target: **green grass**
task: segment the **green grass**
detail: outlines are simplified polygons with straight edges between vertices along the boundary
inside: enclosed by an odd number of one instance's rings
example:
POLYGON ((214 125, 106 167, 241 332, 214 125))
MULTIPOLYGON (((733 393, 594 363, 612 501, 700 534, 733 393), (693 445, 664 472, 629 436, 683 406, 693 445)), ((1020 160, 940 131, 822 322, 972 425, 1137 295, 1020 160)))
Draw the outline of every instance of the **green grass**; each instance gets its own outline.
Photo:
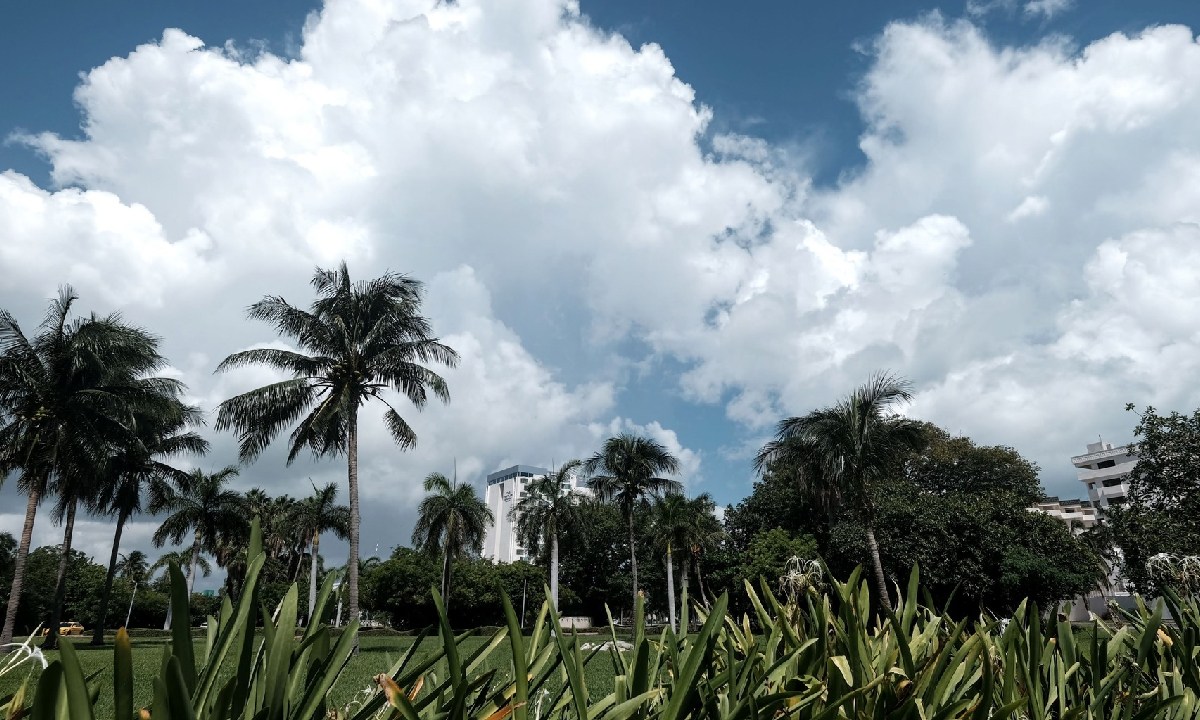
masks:
MULTIPOLYGON (((368 634, 361 637, 359 655, 351 657, 343 673, 331 691, 331 702, 337 707, 368 700, 377 691, 372 678, 377 674, 387 672, 411 646, 416 638, 408 636, 373 636, 368 634)), ((88 636, 77 640, 73 639, 85 674, 99 673, 94 680, 101 687, 96 709, 96 717, 111 717, 113 712, 112 687, 113 650, 110 643, 98 648, 91 646, 88 636)), ((168 641, 166 637, 136 637, 132 637, 136 707, 146 706, 152 701, 151 680, 159 672, 163 648, 168 641)), ((587 668, 587 681, 590 692, 606 695, 612 691, 614 675, 609 655, 603 652, 597 654, 587 668)), ((14 693, 25 678, 29 678, 31 692, 41 671, 40 663, 26 663, 0 679, 0 699, 14 693)), ((496 669, 506 673, 510 662, 506 646, 502 645, 489 656, 485 669, 496 669)), ((468 655, 487 642, 487 637, 469 637, 459 646, 464 655, 468 655)), ((429 654, 440 641, 436 636, 426 639, 413 658, 418 661, 429 654)), ((57 659, 59 653, 52 651, 46 653, 47 660, 57 659)), ((588 636, 585 641, 602 642, 604 637, 588 636)), ((198 641, 194 644, 199 655, 203 650, 203 643, 198 641)))

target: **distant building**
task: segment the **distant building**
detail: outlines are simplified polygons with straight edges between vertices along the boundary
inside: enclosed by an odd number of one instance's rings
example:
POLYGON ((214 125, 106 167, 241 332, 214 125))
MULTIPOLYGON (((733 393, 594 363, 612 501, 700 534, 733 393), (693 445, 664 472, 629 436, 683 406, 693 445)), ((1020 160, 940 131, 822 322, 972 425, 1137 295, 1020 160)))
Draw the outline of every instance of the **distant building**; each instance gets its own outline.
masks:
MULTIPOLYGON (((536 478, 543 477, 549 470, 540 467, 523 465, 516 465, 488 474, 484 500, 493 514, 495 522, 486 532, 482 555, 496 562, 512 562, 531 559, 517 537, 517 518, 510 518, 510 512, 525 495, 525 488, 536 478)), ((562 492, 578 492, 590 495, 590 489, 580 484, 580 477, 571 474, 569 482, 562 487, 562 492)))
POLYGON ((1097 524, 1097 512, 1091 501, 1078 499, 1062 500, 1056 497, 1048 497, 1028 510, 1042 512, 1058 519, 1067 524, 1072 531, 1077 533, 1093 527, 1097 524))
POLYGON ((1131 445, 1114 447, 1111 443, 1101 442, 1087 444, 1087 454, 1071 457, 1072 463, 1076 468, 1079 481, 1086 486, 1089 498, 1098 515, 1102 517, 1105 510, 1110 506, 1117 506, 1126 503, 1129 490, 1129 475, 1138 459, 1131 445))

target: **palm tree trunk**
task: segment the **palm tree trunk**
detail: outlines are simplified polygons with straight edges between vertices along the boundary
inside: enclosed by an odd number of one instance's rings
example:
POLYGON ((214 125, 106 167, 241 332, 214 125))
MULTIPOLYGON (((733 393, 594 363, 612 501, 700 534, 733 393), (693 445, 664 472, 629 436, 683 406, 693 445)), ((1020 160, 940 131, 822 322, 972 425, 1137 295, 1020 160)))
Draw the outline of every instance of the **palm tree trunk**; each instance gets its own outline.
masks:
POLYGON ((311 626, 316 619, 313 617, 313 613, 316 601, 317 589, 317 580, 316 580, 318 565, 317 561, 319 544, 320 532, 315 532, 312 539, 311 549, 310 553, 311 557, 309 587, 308 618, 307 626, 311 626))
POLYGON ((868 526, 866 530, 867 540, 873 565, 873 572, 879 604, 888 613, 892 613, 892 607, 889 596, 886 579, 882 566, 879 549, 872 526, 868 526))
POLYGON ((668 609, 669 625, 673 632, 676 628, 676 603, 674 581, 674 567, 671 544, 668 541, 666 555, 667 586, 668 602, 668 609))
POLYGON ((704 586, 699 557, 695 557, 696 574, 698 585, 698 589, 702 599, 704 607, 707 611, 710 607, 708 596, 704 586))
POLYGON ((119 546, 126 518, 124 510, 118 512, 117 521, 107 574, 103 590, 98 616, 95 621, 95 626, 91 643, 94 647, 102 645, 104 632, 119 553, 119 546))
POLYGON ((74 524, 78 500, 72 499, 68 505, 62 546, 49 627, 50 631, 42 647, 48 649, 54 649, 58 643, 58 629, 62 619, 62 615, 65 603, 66 577, 69 564, 74 524))
POLYGON ((636 614, 638 591, 638 575, 635 540, 633 514, 631 509, 627 515, 631 556, 632 583, 633 589, 632 596, 633 602, 632 611, 636 614))
POLYGON ((29 551, 37 508, 41 498, 41 493, 35 490, 30 492, 27 505, 27 509, 19 546, 14 565, 14 571, 3 628, 0 632, 0 645, 6 645, 12 642, 19 602, 23 589, 24 572, 29 551))
POLYGON ((444 607, 448 616, 450 603, 449 600, 448 591, 450 568, 450 557, 449 548, 448 544, 444 551, 443 558, 443 564, 441 584, 441 591, 444 607))
MULTIPOLYGON (((688 574, 688 567, 691 560, 690 552, 686 552, 680 566, 680 608, 682 617, 682 611, 687 609, 689 583, 688 574)), ((687 628, 681 627, 681 632, 687 632, 687 628)))
POLYGON ((348 597, 349 617, 356 622, 359 618, 359 550, 360 514, 358 484, 358 450, 357 407, 350 414, 347 431, 348 477, 350 513, 348 574, 349 590, 348 597))
POLYGON ((193 545, 188 578, 188 601, 190 607, 190 599, 193 591, 195 578, 197 571, 197 565, 201 547, 201 540, 199 532, 194 533, 194 541, 193 545))
POLYGON ((559 541, 556 533, 551 536, 550 561, 550 575, 552 608, 556 613, 558 610, 559 602, 559 541))

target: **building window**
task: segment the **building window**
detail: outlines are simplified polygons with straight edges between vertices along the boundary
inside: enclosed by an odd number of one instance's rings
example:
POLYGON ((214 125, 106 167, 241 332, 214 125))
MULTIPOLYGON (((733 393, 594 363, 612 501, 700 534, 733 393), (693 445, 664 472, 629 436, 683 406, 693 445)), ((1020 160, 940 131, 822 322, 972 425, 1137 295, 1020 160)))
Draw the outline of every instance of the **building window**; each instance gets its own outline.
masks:
POLYGON ((1108 459, 1100 462, 1096 464, 1097 469, 1102 469, 1114 467, 1116 463, 1114 459, 1108 459))
POLYGON ((1121 484, 1125 480, 1122 476, 1121 478, 1116 478, 1108 479, 1103 481, 1103 486, 1107 488, 1117 486, 1121 484))

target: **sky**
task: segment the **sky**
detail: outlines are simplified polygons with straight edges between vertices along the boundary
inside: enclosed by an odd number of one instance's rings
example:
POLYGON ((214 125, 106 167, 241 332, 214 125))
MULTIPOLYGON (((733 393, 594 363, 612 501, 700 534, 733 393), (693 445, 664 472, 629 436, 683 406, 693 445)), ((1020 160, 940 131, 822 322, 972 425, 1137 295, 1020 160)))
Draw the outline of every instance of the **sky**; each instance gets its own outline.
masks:
MULTIPOLYGON (((778 420, 831 403, 882 368, 912 380, 916 398, 904 411, 986 444, 1010 445, 1038 464, 1048 494, 1080 496, 1069 458, 1097 439, 1128 442, 1136 419, 1124 404, 1190 411, 1198 398, 1200 262, 1199 6, 1179 1, 971 0, 967 2, 759 3, 520 0, 159 3, 137 0, 115 5, 5 4, 0 17, 0 300, 32 332, 59 284, 73 284, 86 311, 115 312, 160 336, 171 370, 202 408, 278 377, 260 368, 213 374, 231 351, 286 342, 244 315, 246 306, 268 293, 307 305, 313 269, 346 260, 355 278, 402 271, 426 283, 425 313, 462 362, 446 374, 453 400, 404 413, 420 439, 409 453, 392 446, 375 407, 365 409, 361 461, 364 554, 407 544, 425 474, 452 469, 481 488, 486 473, 515 463, 546 465, 589 455, 611 434, 627 430, 653 436, 678 455, 686 488, 734 504, 752 488, 751 458, 778 420)), ((237 485, 302 496, 313 482, 344 481, 341 459, 286 465, 281 443, 242 470, 237 485)), ((105 560, 113 527, 104 517, 80 522, 76 546, 105 560)), ((194 463, 213 470, 237 461, 233 437, 210 430, 214 451, 194 463)), ((19 531, 24 504, 10 483, 0 491, 0 530, 19 531)), ((123 547, 150 552, 153 517, 127 529, 123 547)), ((34 542, 57 543, 62 533, 43 512, 34 542)), ((322 545, 332 565, 345 545, 322 545)))

